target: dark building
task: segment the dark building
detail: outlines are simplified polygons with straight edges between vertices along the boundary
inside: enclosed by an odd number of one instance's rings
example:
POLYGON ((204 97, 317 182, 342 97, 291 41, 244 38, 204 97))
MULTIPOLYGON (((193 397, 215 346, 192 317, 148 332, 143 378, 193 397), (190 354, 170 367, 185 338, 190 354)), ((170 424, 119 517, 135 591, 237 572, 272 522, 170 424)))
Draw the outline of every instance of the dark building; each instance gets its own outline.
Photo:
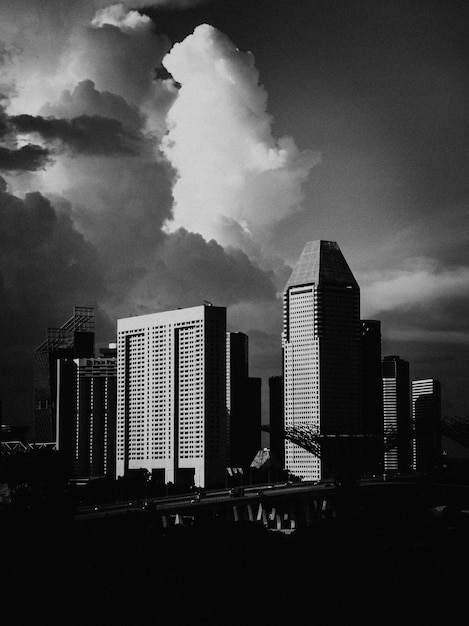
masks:
POLYGON ((72 469, 73 476, 80 478, 94 478, 104 476, 115 477, 116 451, 117 361, 116 354, 116 347, 101 349, 101 357, 94 358, 62 359, 58 361, 57 418, 57 444, 72 469))
POLYGON ((260 447, 261 441, 261 378, 249 378, 248 355, 248 337, 244 333, 236 332, 228 332, 226 345, 227 353, 226 361, 227 365, 227 415, 229 427, 230 459, 230 467, 248 468, 260 447))
POLYGON ((383 390, 381 358, 381 323, 377 320, 361 320, 361 410, 363 433, 377 438, 369 441, 366 449, 368 458, 365 472, 370 473, 381 473, 383 466, 382 439, 384 423, 383 412, 383 390))
POLYGON ((94 356, 95 326, 94 308, 85 307, 74 307, 74 315, 59 328, 47 328, 47 339, 35 350, 34 373, 34 403, 35 403, 33 437, 35 442, 56 442, 56 426, 57 360, 70 359, 94 356))
POLYGON ((257 377, 248 377, 246 387, 247 407, 246 414, 245 435, 244 439, 246 443, 244 447, 245 452, 241 458, 247 459, 250 464, 261 445, 261 425, 262 403, 262 379, 257 377), (254 455, 252 453, 254 448, 254 455))
POLYGON ((271 455, 274 462, 279 468, 283 469, 285 464, 285 449, 284 426, 283 401, 283 376, 275 376, 269 378, 269 404, 270 448, 271 455))
POLYGON ((434 470, 438 465, 441 459, 442 449, 441 420, 441 386, 439 381, 432 379, 413 380, 411 384, 412 396, 412 418, 414 434, 413 447, 413 468, 419 472, 428 472, 434 470))
POLYGON ((388 473, 407 472, 411 469, 412 461, 412 434, 410 414, 410 394, 409 363, 398 356, 385 356, 382 361, 383 399, 385 446, 394 443, 393 447, 387 450, 384 455, 384 471, 388 473))

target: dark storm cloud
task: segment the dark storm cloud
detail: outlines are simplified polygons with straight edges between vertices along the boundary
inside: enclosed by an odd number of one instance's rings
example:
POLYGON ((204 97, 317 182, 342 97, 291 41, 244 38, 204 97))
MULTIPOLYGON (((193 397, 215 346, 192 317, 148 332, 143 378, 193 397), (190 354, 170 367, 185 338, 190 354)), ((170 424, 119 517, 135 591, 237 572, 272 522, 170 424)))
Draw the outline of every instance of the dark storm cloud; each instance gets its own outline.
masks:
POLYGON ((0 336, 2 343, 20 345, 38 340, 44 331, 38 334, 36 323, 41 329, 51 325, 56 312, 67 314, 76 303, 94 301, 104 293, 104 284, 100 272, 97 251, 76 230, 70 217, 65 211, 57 211, 46 198, 37 192, 29 193, 22 199, 7 192, 4 180, 0 176, 0 272, 2 289, 0 293, 1 323, 4 327, 0 336), (17 327, 19 335, 6 331, 17 327))
POLYGON ((136 154, 136 149, 134 142, 139 138, 124 128, 120 120, 97 116, 82 115, 76 118, 70 119, 45 118, 41 116, 20 115, 11 117, 10 121, 19 133, 38 133, 45 141, 60 141, 74 153, 91 155, 136 154))
POLYGON ((33 144, 29 144, 18 147, 14 130, 11 123, 11 119, 5 111, 4 106, 0 105, 0 139, 5 145, 0 146, 0 171, 8 172, 17 171, 35 171, 44 167, 50 162, 49 153, 49 149, 33 144))
MULTIPOLYGON (((0 367, 0 397, 4 399, 4 418, 7 423, 10 416, 25 422, 30 418, 32 408, 31 403, 32 367, 34 350, 45 338, 46 328, 64 323, 71 315, 75 305, 94 305, 105 295, 105 287, 97 251, 76 230, 67 211, 55 209, 47 198, 36 192, 27 194, 23 199, 7 192, 5 181, 0 177, 0 346, 2 356, 0 367)), ((97 312, 102 331, 110 335, 111 327, 109 321, 102 311, 97 312)))
POLYGON ((148 277, 154 285, 155 302, 162 308, 173 308, 184 306, 193 306, 208 300, 217 305, 226 306, 243 301, 260 302, 275 298, 275 291, 272 273, 263 271, 249 259, 245 253, 236 249, 225 249, 214 240, 206 241, 201 235, 188 232, 183 228, 167 236, 157 253, 158 261, 153 271, 149 271, 148 277))
POLYGON ((417 214, 407 228, 401 230, 386 249, 382 249, 382 253, 377 260, 385 267, 392 265, 397 266, 407 258, 410 250, 414 257, 432 259, 440 271, 447 269, 456 269, 468 263, 469 237, 469 229, 466 225, 468 216, 469 195, 467 200, 456 204, 450 202, 441 204, 441 212, 430 213, 424 217, 417 214))
POLYGON ((45 167, 50 161, 49 150, 33 144, 28 144, 16 149, 12 149, 0 146, 0 170, 7 171, 34 171, 45 167))
MULTIPOLYGON (((6 135, 7 135, 10 130, 8 122, 8 117, 7 115, 1 106, 0 107, 0 138, 2 138, 6 135)), ((1 95, 0 98, 1 100, 1 95)))
POLYGON ((451 343, 451 336, 460 337, 465 336, 469 341, 469 317, 467 313, 469 306, 469 292, 457 294, 450 294, 427 301, 412 304, 404 309, 397 309, 393 311, 385 311, 378 314, 386 331, 394 336, 414 334, 416 336, 425 336, 425 339, 431 340, 432 336, 441 337, 445 335, 451 343))
POLYGON ((280 333, 273 334, 251 328, 247 333, 249 338, 250 367, 253 375, 262 375, 266 380, 269 376, 280 375, 282 370, 282 361, 281 340, 280 333))

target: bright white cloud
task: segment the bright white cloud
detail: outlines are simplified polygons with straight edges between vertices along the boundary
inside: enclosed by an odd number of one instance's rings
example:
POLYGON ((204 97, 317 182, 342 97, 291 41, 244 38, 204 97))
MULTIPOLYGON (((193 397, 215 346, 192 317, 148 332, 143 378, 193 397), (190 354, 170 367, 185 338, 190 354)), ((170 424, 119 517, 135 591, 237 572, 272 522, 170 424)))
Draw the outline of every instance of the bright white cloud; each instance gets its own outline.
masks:
POLYGON ((57 11, 45 2, 42 13, 33 2, 23 12, 18 2, 17 8, 0 9, 0 38, 5 43, 8 53, 4 59, 2 80, 10 89, 9 113, 37 115, 46 102, 54 102, 63 90, 72 91, 80 81, 91 80, 99 91, 108 91, 122 96, 130 103, 138 104, 149 111, 162 103, 166 104, 160 116, 152 110, 153 125, 161 129, 162 125, 160 118, 166 114, 167 107, 174 96, 168 84, 153 82, 154 70, 170 47, 169 39, 164 35, 158 36, 154 33, 151 20, 137 11, 126 11, 121 4, 98 9, 107 3, 96 0, 85 0, 82 4, 64 0, 57 11), (36 22, 36 28, 31 27, 32 22, 36 22))
POLYGON ((169 132, 164 139, 163 151, 179 175, 173 190, 175 201, 174 222, 168 225, 172 230, 181 226, 226 244, 239 244, 240 232, 261 237, 267 226, 298 209, 303 199, 302 186, 319 157, 309 152, 300 152, 292 138, 284 137, 277 140, 271 134, 272 117, 267 113, 267 94, 261 85, 252 54, 239 51, 228 38, 214 28, 206 24, 197 27, 194 32, 181 43, 175 45, 164 59, 163 64, 181 86, 178 96, 167 116, 169 132))
POLYGON ((154 81, 154 70, 171 47, 166 37, 156 35, 147 18, 136 11, 127 11, 121 6, 104 7, 90 0, 87 12, 75 12, 63 32, 57 24, 47 32, 47 20, 41 38, 30 35, 31 49, 26 45, 13 59, 17 96, 13 98, 9 112, 71 119, 83 115, 96 115, 120 120, 123 126, 141 137, 137 156, 99 156, 54 154, 54 164, 42 171, 8 177, 11 191, 21 195, 32 189, 40 191, 57 205, 64 203, 76 229, 101 252, 101 269, 109 290, 100 303, 111 317, 193 304, 207 298, 230 307, 231 323, 248 331, 257 327, 279 333, 281 306, 274 293, 283 287, 288 270, 274 250, 260 249, 259 243, 272 222, 294 211, 303 202, 302 185, 317 158, 309 152, 300 152, 291 137, 273 138, 266 93, 260 83, 252 54, 240 52, 225 36, 208 26, 202 26, 187 40, 175 46, 166 59, 168 69, 182 86, 179 90, 172 80, 154 81), (186 236, 176 229, 168 236, 162 232, 163 222, 171 223, 173 173, 159 152, 159 140, 166 133, 164 149, 178 176, 173 192, 177 202, 175 226, 186 226, 186 236), (53 41, 53 50, 47 48, 47 39, 53 41), (214 237, 225 249, 208 240, 214 237))
POLYGON ((97 12, 91 23, 95 27, 100 28, 106 25, 116 26, 122 30, 130 30, 149 27, 152 23, 150 18, 141 14, 137 11, 127 11, 123 4, 116 4, 104 8, 97 12))

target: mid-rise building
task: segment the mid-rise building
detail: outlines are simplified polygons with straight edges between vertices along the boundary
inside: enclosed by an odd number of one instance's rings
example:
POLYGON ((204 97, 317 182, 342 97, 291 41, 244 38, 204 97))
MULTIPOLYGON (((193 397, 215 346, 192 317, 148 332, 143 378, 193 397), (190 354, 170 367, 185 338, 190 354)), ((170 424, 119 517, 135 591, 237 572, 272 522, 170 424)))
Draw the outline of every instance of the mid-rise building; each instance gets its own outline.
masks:
POLYGON ((387 449, 384 454, 384 473, 405 473, 411 469, 412 459, 412 435, 410 415, 410 394, 409 363, 398 356, 392 355, 383 357, 382 364, 384 435, 384 443, 387 449))
MULTIPOLYGON (((315 429, 323 435, 358 434, 362 431, 360 411, 360 292, 359 287, 337 243, 332 241, 313 241, 307 243, 286 285, 284 292, 284 323, 282 339, 283 351, 284 397, 284 411, 285 427, 296 426, 315 429)), ((329 470, 317 457, 287 440, 285 450, 285 467, 294 474, 307 480, 320 480, 329 470)))
POLYGON ((248 468, 260 447, 261 439, 261 379, 249 377, 248 336, 240 332, 227 332, 227 351, 226 355, 227 373, 227 409, 230 457, 230 467, 248 468))
POLYGON ((57 449, 61 451, 71 468, 72 476, 80 478, 95 478, 105 476, 115 477, 116 463, 116 413, 117 391, 117 371, 116 344, 110 344, 109 348, 102 349, 100 358, 60 359, 57 363, 57 449))
POLYGON ((118 477, 133 469, 146 469, 160 481, 204 487, 223 483, 228 462, 226 400, 226 308, 211 305, 205 305, 127 318, 118 320, 117 462, 115 469, 118 477))
POLYGON ((441 386, 439 381, 432 379, 412 380, 411 387, 412 417, 413 433, 413 468, 419 472, 429 472, 436 468, 441 458, 442 450, 441 421, 441 386))
POLYGON ((34 409, 33 440, 37 442, 55 442, 57 437, 56 418, 57 374, 57 361, 65 359, 94 357, 94 343, 95 339, 94 324, 95 319, 94 308, 90 307, 74 307, 73 316, 59 328, 47 328, 47 339, 35 350, 34 369, 34 409))

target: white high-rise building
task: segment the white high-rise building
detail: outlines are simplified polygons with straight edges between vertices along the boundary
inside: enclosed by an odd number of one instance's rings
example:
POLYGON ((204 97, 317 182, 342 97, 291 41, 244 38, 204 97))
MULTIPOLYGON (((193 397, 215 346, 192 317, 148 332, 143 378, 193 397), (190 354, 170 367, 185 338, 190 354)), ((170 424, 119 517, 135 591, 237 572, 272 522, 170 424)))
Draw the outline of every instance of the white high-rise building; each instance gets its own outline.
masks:
MULTIPOLYGON (((360 294, 358 285, 336 242, 328 241, 315 241, 307 243, 284 290, 284 323, 282 339, 283 351, 284 397, 284 419, 286 428, 293 426, 316 429, 322 434, 356 434, 361 432, 360 417, 360 294)), ((287 440, 285 446, 285 467, 294 474, 306 480, 322 479, 325 469, 319 458, 287 440)))
POLYGON ((123 475, 127 470, 143 468, 160 476, 164 482, 202 486, 222 484, 227 463, 226 410, 226 308, 206 305, 127 318, 118 321, 117 477, 123 475))

